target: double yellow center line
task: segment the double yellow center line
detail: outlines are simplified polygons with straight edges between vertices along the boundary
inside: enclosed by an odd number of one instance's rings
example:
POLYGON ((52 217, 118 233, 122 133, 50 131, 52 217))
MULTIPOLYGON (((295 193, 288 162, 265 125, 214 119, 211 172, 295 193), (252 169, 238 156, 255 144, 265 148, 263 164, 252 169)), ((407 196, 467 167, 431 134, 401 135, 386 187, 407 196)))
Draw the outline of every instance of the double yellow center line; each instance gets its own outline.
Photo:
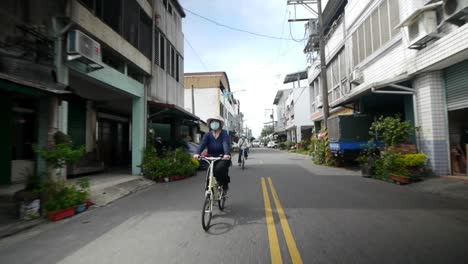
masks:
MULTIPOLYGON (((266 218, 270 247, 271 259, 273 264, 282 264, 283 262, 279 245, 279 241, 273 216, 273 211, 271 205, 270 198, 265 180, 262 176, 261 181, 262 186, 265 208, 266 218)), ((282 206, 275 188, 272 181, 270 177, 268 177, 268 181, 271 191, 272 195, 280 220, 281 225, 286 242, 293 264, 303 264, 302 259, 298 249, 282 206)))

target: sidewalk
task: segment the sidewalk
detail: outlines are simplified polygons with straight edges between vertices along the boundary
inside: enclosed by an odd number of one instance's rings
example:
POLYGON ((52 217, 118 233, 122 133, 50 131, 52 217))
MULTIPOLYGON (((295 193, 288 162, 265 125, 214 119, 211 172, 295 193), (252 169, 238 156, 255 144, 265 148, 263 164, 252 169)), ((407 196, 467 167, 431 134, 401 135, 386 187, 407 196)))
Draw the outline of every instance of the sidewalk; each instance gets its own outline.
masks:
POLYGON ((455 177, 449 176, 447 177, 433 177, 425 179, 423 181, 415 183, 408 185, 409 188, 413 190, 418 191, 426 192, 446 197, 468 200, 468 177, 455 177))
MULTIPOLYGON (((130 194, 141 190, 154 184, 153 181, 145 179, 144 177, 131 175, 124 173, 111 173, 113 172, 87 176, 90 180, 90 197, 95 207, 104 206, 114 201, 130 194)), ((1 200, 0 205, 0 229, 0 239, 14 235, 18 233, 48 222, 46 218, 41 218, 30 221, 24 221, 16 219, 14 213, 13 193, 23 188, 23 184, 5 187, 0 189, 0 196, 1 200)), ((69 179, 68 182, 74 184, 79 178, 69 179)))

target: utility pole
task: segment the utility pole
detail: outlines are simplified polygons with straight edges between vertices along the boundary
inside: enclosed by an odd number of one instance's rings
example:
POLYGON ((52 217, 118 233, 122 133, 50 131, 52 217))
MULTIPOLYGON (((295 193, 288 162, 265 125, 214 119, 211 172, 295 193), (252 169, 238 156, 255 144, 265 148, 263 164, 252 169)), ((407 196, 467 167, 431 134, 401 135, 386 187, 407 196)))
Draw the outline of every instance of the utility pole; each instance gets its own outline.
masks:
POLYGON ((319 42, 320 62, 321 66, 320 79, 322 91, 322 102, 323 110, 324 128, 327 129, 327 123, 329 115, 328 89, 327 84, 327 77, 326 72, 327 68, 326 64, 325 41, 324 31, 325 31, 323 24, 323 16, 322 9, 321 0, 317 0, 318 10, 317 10, 319 22, 319 42))
POLYGON ((195 115, 195 107, 194 92, 194 85, 191 86, 191 91, 192 107, 192 114, 195 115))
MULTIPOLYGON (((322 95, 323 114, 324 122, 324 128, 327 129, 327 121, 329 117, 329 111, 328 92, 326 71, 327 69, 326 64, 325 41, 325 28, 323 25, 323 17, 322 0, 287 0, 287 4, 295 6, 300 5, 302 6, 311 13, 318 18, 318 29, 319 47, 321 70, 320 76, 320 80, 322 95), (317 4, 317 11, 311 6, 317 4)), ((300 19, 289 19, 288 22, 300 22, 309 21, 311 18, 304 18, 300 19)))
POLYGON ((273 131, 275 131, 275 127, 274 114, 274 109, 272 108, 270 109, 264 109, 267 110, 271 110, 271 116, 272 122, 271 122, 273 127, 273 131))

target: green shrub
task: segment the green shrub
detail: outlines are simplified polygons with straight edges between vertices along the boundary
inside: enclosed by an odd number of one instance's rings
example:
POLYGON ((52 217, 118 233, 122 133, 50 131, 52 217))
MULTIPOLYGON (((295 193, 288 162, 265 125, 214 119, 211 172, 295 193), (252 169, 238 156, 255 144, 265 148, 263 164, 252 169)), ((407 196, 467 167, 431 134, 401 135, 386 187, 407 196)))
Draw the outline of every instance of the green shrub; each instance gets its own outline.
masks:
POLYGON ((37 191, 37 192, 41 193, 45 200, 45 211, 51 211, 60 210, 70 208, 82 204, 86 203, 89 196, 89 179, 85 178, 78 180, 77 185, 67 185, 64 180, 54 181, 50 180, 46 183, 41 186, 37 191))
POLYGON ((422 153, 417 153, 419 154, 406 154, 401 156, 400 159, 401 159, 400 162, 402 162, 405 166, 410 167, 418 167, 422 166, 426 163, 427 157, 426 155, 422 153))
POLYGON ((326 164, 326 144, 324 140, 317 140, 315 143, 315 150, 313 154, 313 160, 315 164, 320 165, 326 164))
POLYGON ((398 144, 406 142, 414 131, 414 126, 413 128, 409 121, 402 121, 399 116, 389 117, 385 117, 381 116, 377 121, 373 122, 369 130, 369 134, 374 137, 378 140, 383 141, 387 147, 392 146, 397 146, 398 144))
POLYGON ((407 167, 402 157, 404 155, 392 151, 388 151, 382 154, 380 158, 376 160, 376 173, 377 177, 382 178, 389 178, 389 176, 393 174, 401 176, 408 177, 410 173, 409 172, 407 167))
POLYGON ((35 146, 33 147, 38 156, 42 158, 46 161, 48 166, 55 169, 63 168, 67 163, 74 163, 78 161, 85 153, 85 146, 74 147, 68 143, 60 143, 51 148, 47 149, 40 149, 35 146))
POLYGON ((286 143, 284 142, 280 142, 279 144, 279 148, 282 150, 286 150, 287 148, 286 143))
POLYGON ((144 152, 143 162, 141 166, 143 174, 147 179, 156 180, 161 178, 165 178, 169 176, 189 176, 195 173, 199 165, 198 161, 194 161, 190 155, 186 153, 180 148, 173 151, 166 151, 161 157, 157 155, 156 151, 153 147, 148 147, 144 152))

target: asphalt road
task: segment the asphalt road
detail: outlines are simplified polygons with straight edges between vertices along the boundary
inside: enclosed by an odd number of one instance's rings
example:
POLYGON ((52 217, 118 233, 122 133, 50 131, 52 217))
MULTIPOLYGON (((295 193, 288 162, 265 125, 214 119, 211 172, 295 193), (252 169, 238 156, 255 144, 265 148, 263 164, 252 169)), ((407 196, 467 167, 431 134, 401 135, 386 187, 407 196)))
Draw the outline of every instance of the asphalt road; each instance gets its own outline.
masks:
POLYGON ((0 263, 190 263, 468 263, 468 204, 461 200, 451 199, 414 191, 406 187, 361 177, 354 173, 339 169, 314 166, 305 156, 283 153, 275 150, 253 149, 244 171, 235 166, 231 170, 232 183, 226 210, 222 212, 216 210, 209 233, 204 231, 201 226, 204 174, 183 181, 154 185, 142 191, 119 200, 105 207, 95 209, 65 221, 46 225, 15 237, 0 241, 0 263))

